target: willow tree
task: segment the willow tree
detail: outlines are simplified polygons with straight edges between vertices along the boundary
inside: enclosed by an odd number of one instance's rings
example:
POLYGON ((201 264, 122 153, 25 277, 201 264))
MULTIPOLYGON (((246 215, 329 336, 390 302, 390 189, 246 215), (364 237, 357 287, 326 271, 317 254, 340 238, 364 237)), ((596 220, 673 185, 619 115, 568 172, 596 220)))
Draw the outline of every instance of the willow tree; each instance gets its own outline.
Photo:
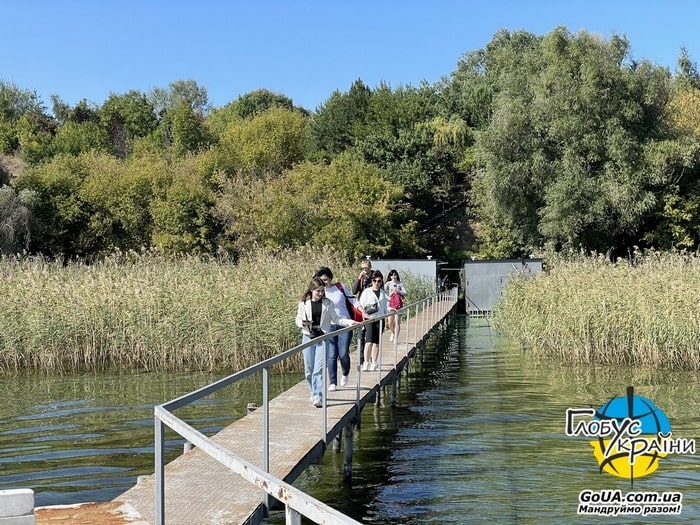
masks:
POLYGON ((671 93, 671 80, 668 70, 645 61, 635 62, 630 56, 630 47, 626 38, 614 35, 609 41, 583 31, 574 35, 560 27, 541 38, 525 33, 499 33, 479 64, 469 63, 494 81, 492 113, 488 124, 477 139, 483 168, 477 178, 474 196, 480 215, 487 227, 504 230, 502 236, 516 239, 522 251, 547 245, 603 250, 629 242, 639 242, 643 222, 653 211, 661 188, 668 183, 669 175, 658 161, 651 161, 647 150, 658 149, 659 142, 672 140, 664 123, 664 112, 671 93))

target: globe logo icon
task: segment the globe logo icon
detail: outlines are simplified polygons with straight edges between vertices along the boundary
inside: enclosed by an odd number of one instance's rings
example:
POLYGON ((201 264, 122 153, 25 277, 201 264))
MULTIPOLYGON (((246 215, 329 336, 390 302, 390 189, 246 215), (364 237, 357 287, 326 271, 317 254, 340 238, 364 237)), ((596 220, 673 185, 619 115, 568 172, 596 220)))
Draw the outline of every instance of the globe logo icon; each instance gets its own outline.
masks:
POLYGON ((634 429, 631 435, 617 436, 601 436, 590 442, 601 472, 628 479, 633 483, 634 479, 646 476, 656 471, 659 465, 659 460, 667 455, 661 446, 659 434, 670 436, 671 426, 667 417, 653 402, 646 397, 635 395, 633 387, 628 387, 626 395, 613 398, 596 411, 594 420, 614 422, 613 427, 634 429))

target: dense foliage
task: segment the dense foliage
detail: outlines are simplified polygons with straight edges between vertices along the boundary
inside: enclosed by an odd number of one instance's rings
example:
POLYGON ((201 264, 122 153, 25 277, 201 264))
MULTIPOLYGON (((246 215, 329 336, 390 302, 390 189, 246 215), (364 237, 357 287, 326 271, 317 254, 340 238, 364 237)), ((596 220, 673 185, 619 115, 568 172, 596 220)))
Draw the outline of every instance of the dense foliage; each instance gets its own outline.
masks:
POLYGON ((700 258, 692 254, 648 251, 644 253, 635 252, 628 258, 619 258, 614 265, 604 256, 556 256, 550 261, 549 269, 533 278, 517 278, 509 282, 494 314, 494 327, 536 355, 554 356, 566 362, 583 363, 615 364, 696 370, 700 369, 698 342, 700 338, 700 308, 697 298, 700 293, 700 258))
MULTIPOLYGON (((181 370, 241 370, 300 343, 299 329, 293 323, 296 307, 315 269, 322 265, 332 267, 336 276, 347 283, 356 275, 356 267, 342 255, 331 250, 304 247, 290 250, 254 250, 239 258, 234 265, 227 257, 172 257, 146 252, 116 252, 90 264, 33 257, 0 257, 0 311, 4 312, 0 330, 0 374, 32 370, 55 372, 99 371, 109 369, 124 369, 150 371, 181 370)), ((411 293, 411 302, 417 302, 435 292, 429 280, 406 275, 403 280, 411 293)), ((300 366, 301 354, 287 365, 300 366)))
POLYGON ((298 107, 287 96, 262 89, 244 95, 219 108, 210 106, 206 88, 191 80, 177 80, 165 88, 111 95, 101 106, 83 100, 73 108, 53 96, 51 114, 34 92, 0 80, 0 187, 0 251, 72 258, 102 256, 117 250, 155 250, 166 253, 243 255, 258 246, 274 249, 307 245, 334 247, 352 258, 366 254, 382 257, 433 257, 456 263, 467 257, 515 257, 547 249, 573 248, 622 254, 635 247, 697 249, 700 241, 700 188, 697 162, 700 157, 700 82, 697 69, 683 48, 676 72, 630 56, 630 42, 616 34, 607 40, 584 31, 573 34, 561 26, 543 37, 522 31, 498 31, 484 49, 468 52, 458 60, 455 71, 435 84, 369 87, 358 78, 346 92, 336 91, 314 111, 298 107))

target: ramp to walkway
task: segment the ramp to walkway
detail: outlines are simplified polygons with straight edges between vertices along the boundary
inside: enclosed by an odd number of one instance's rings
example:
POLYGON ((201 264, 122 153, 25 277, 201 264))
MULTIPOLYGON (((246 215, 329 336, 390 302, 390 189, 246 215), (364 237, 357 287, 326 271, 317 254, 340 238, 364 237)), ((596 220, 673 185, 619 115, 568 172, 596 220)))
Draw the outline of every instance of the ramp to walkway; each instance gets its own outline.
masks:
MULTIPOLYGON (((328 444, 349 424, 357 421, 365 404, 372 401, 379 390, 393 381, 408 364, 418 345, 446 313, 444 304, 437 303, 429 307, 441 311, 439 315, 427 311, 430 323, 417 316, 402 323, 401 343, 389 343, 388 332, 383 336, 381 371, 358 372, 357 351, 352 353, 353 367, 347 385, 327 394, 327 434, 323 436, 323 409, 311 405, 307 383, 302 381, 269 402, 269 442, 270 474, 290 484, 310 465, 320 461, 328 444), (360 380, 358 398, 358 376, 360 380)), ((165 466, 165 524, 170 525, 223 525, 260 523, 263 517, 265 493, 199 449, 194 447, 165 466)), ((228 426, 210 439, 256 466, 263 465, 263 411, 259 408, 228 426)), ((141 479, 139 483, 111 502, 102 504, 112 515, 110 523, 125 523, 156 524, 156 479, 153 475, 141 479)), ((105 524, 106 520, 81 520, 79 510, 75 510, 70 521, 50 520, 48 511, 37 514, 37 523, 105 524)), ((98 509, 90 508, 93 514, 99 513, 98 509)))

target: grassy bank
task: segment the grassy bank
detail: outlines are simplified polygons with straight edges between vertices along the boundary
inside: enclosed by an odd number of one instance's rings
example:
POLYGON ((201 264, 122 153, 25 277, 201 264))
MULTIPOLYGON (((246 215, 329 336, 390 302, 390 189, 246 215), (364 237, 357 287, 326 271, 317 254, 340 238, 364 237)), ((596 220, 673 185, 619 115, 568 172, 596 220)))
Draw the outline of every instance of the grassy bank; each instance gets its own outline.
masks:
POLYGON ((120 368, 147 370, 190 370, 241 369, 299 343, 299 332, 293 323, 297 302, 316 267, 324 263, 342 273, 350 273, 349 263, 337 255, 302 250, 274 253, 261 252, 236 262, 190 258, 170 259, 149 255, 121 255, 90 265, 4 258, 0 260, 0 350, 0 371, 9 372, 31 369, 55 372, 120 368))
POLYGON ((695 255, 649 253, 635 258, 633 262, 623 261, 613 264, 601 257, 580 258, 576 260, 554 260, 549 263, 549 270, 530 280, 515 280, 508 285, 504 297, 494 313, 494 326, 502 333, 518 341, 527 349, 536 353, 555 356, 567 362, 644 365, 668 368, 700 369, 700 258, 695 255))
MULTIPOLYGON (((259 252, 237 261, 190 258, 168 258, 147 254, 121 254, 93 264, 51 262, 41 259, 0 258, 0 374, 29 370, 63 373, 115 369, 142 370, 239 370, 291 348, 300 342, 300 331, 293 323, 298 302, 314 272, 320 266, 329 266, 337 277, 349 284, 357 273, 357 267, 337 253, 315 249, 259 252)), ((407 276, 404 280, 414 301, 431 293, 429 284, 407 276)), ((287 364, 297 367, 301 361, 300 356, 287 364)))

